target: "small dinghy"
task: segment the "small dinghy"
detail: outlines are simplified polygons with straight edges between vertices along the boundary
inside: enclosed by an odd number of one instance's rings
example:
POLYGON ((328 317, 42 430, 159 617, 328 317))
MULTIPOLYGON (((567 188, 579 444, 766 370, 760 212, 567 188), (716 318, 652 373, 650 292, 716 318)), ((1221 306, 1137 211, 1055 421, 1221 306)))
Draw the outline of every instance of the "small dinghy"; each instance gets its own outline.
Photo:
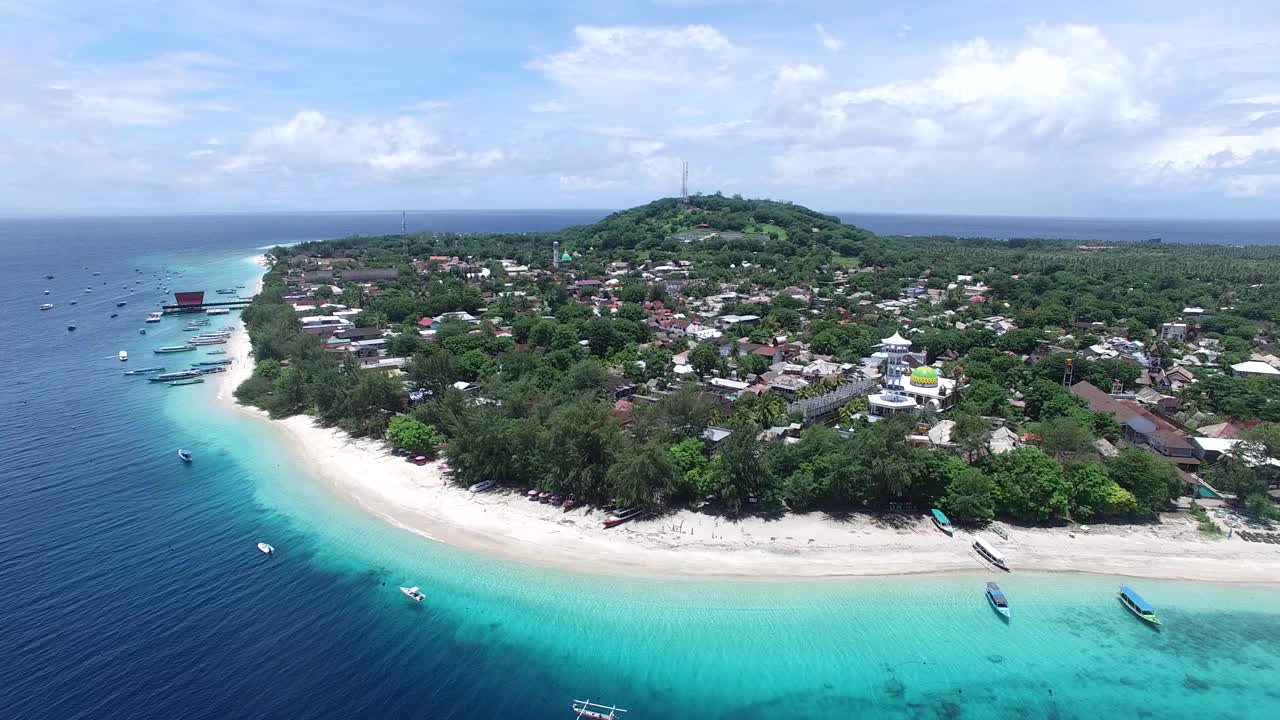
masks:
POLYGON ((192 454, 190 451, 183 449, 179 449, 177 452, 178 457, 185 463, 191 463, 193 458, 192 454))
POLYGON ((400 587, 399 589, 403 594, 417 602, 421 602, 426 596, 420 591, 419 587, 415 586, 413 587, 400 587))
POLYGON ((274 550, 273 546, 263 542, 257 543, 257 548, 263 553, 269 555, 273 554, 274 550))

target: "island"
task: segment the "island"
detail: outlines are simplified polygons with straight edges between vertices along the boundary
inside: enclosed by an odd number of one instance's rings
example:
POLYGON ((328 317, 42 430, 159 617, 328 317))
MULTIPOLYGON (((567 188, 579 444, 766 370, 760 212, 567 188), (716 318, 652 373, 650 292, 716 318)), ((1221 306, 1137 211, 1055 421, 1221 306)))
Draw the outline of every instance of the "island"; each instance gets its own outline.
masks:
POLYGON ((366 508, 413 532, 530 561, 619 573, 798 577, 990 569, 990 550, 1015 570, 1078 571, 1210 580, 1265 581, 1279 576, 1280 372, 1276 331, 1280 313, 1280 248, 882 236, 796 204, 715 194, 659 200, 588 225, 547 233, 459 234, 419 233, 310 242, 270 250, 260 291, 244 314, 254 363, 236 378, 235 399, 265 412, 296 446, 302 463, 366 508))

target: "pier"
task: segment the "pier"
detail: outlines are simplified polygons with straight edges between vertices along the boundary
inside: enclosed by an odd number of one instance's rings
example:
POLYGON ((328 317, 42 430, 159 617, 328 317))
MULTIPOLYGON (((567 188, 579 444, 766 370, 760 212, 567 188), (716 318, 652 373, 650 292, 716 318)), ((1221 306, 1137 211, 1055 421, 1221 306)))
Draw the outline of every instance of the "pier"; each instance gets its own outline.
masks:
POLYGON ((251 302, 252 298, 238 298, 230 301, 204 302, 205 291, 175 292, 175 304, 162 306, 162 312, 167 315, 174 314, 199 313, 211 308, 241 309, 251 302))

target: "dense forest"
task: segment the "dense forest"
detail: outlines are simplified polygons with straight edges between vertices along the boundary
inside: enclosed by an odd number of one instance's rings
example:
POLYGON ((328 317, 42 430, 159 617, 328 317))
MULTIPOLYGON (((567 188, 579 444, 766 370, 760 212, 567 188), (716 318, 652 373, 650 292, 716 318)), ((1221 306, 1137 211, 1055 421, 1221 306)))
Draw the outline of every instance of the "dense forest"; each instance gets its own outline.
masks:
MULTIPOLYGON (((728 513, 940 504, 959 521, 981 523, 999 515, 1030 523, 1148 515, 1166 507, 1182 486, 1174 468, 1143 449, 1124 447, 1112 417, 1092 412, 1060 383, 1067 361, 1097 387, 1132 386, 1143 368, 1132 360, 1086 358, 1082 351, 1114 332, 1141 339, 1166 359, 1198 352, 1188 339, 1157 340, 1153 332, 1191 305, 1215 309, 1198 330, 1221 350, 1216 365, 1232 364, 1273 343, 1280 303, 1280 250, 1134 243, 1083 252, 1076 242, 882 237, 794 204, 717 196, 662 200, 561 232, 521 234, 421 234, 323 241, 276 249, 262 291, 245 314, 258 367, 236 396, 280 416, 304 412, 356 434, 385 436, 395 445, 430 455, 443 446, 458 483, 492 480, 515 488, 538 487, 572 495, 584 502, 662 507, 696 505, 728 513), (790 422, 783 399, 774 393, 746 395, 732 403, 703 392, 699 381, 672 377, 671 358, 686 346, 652 343, 651 308, 684 309, 702 298, 732 289, 739 294, 722 311, 761 317, 748 336, 757 343, 784 336, 838 362, 856 362, 903 325, 904 317, 860 310, 914 285, 944 291, 939 302, 911 310, 914 344, 965 386, 952 412, 954 451, 923 449, 903 440, 938 417, 899 417, 868 424, 853 402, 835 427, 810 426, 792 443, 763 440, 761 430, 790 422), (312 256, 351 258, 360 267, 397 267, 401 275, 372 294, 358 283, 316 289, 317 297, 360 310, 355 325, 390 330, 388 353, 409 359, 403 377, 362 370, 350 356, 337 360, 320 339, 302 332, 298 314, 285 300, 289 270, 312 256), (607 391, 611 376, 664 387, 660 400, 631 407, 624 426, 607 391), (572 279, 603 278, 612 267, 619 282, 602 293, 618 301, 613 312, 601 313, 572 294, 572 279), (987 451, 987 435, 999 425, 1036 438, 1034 445, 997 455, 987 451), (676 294, 640 274, 638 267, 679 262, 689 277, 676 294), (419 336, 416 320, 457 310, 479 315, 479 325, 444 321, 430 339, 419 336), (973 306, 953 288, 961 274, 987 286, 985 303, 973 306), (469 270, 416 265, 430 257, 460 257, 469 270), (551 242, 572 256, 571 266, 550 272, 551 242), (721 231, 690 243, 676 236, 701 226, 721 231), (547 272, 508 276, 500 259, 547 272), (709 425, 733 431, 716 445, 703 438, 709 425), (1122 446, 1112 458, 1096 453, 1099 437, 1122 446), (985 325, 994 314, 1017 328, 998 334, 985 325), (776 290, 789 287, 810 290, 808 302, 776 290), (461 380, 476 387, 465 395, 453 386, 461 380), (1027 354, 1051 346, 1032 362, 1027 354)), ((1280 381, 1197 369, 1204 377, 1180 394, 1185 418, 1258 422, 1241 448, 1280 456, 1274 423, 1280 420, 1280 381)), ((1221 488, 1237 493, 1258 513, 1275 512, 1265 495, 1270 470, 1246 459, 1244 449, 1209 471, 1221 488)), ((689 347, 689 361, 700 378, 757 376, 769 367, 758 355, 728 355, 706 343, 689 347)))

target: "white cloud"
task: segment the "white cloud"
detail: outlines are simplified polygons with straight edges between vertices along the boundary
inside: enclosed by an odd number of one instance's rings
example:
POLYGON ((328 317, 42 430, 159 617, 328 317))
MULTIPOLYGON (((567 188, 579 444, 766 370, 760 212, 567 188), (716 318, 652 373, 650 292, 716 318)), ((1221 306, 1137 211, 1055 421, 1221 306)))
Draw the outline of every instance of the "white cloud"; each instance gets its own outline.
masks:
POLYGON ((814 25, 820 43, 828 52, 837 53, 844 48, 844 42, 840 39, 827 31, 821 23, 814 25))
POLYGON ((533 113, 562 113, 568 110, 567 106, 561 102, 556 100, 547 100, 533 103, 529 105, 529 111, 533 113))
POLYGON ((377 176, 431 176, 449 173, 496 169, 508 159, 508 153, 500 148, 467 149, 447 139, 417 119, 409 117, 386 119, 365 118, 349 120, 331 118, 316 110, 303 110, 285 122, 255 130, 239 151, 217 162, 216 169, 223 173, 269 170, 291 173, 332 169, 347 172, 361 172, 377 176))
POLYGON ((448 101, 438 100, 423 100, 413 104, 412 109, 417 112, 427 114, 436 113, 448 110, 452 108, 452 103, 448 101))
POLYGON ((619 26, 578 26, 573 30, 578 44, 568 50, 542 55, 529 62, 526 67, 540 71, 553 82, 574 88, 592 91, 630 92, 641 86, 722 84, 728 81, 725 71, 734 49, 733 44, 715 28, 708 25, 690 25, 682 27, 619 26))

